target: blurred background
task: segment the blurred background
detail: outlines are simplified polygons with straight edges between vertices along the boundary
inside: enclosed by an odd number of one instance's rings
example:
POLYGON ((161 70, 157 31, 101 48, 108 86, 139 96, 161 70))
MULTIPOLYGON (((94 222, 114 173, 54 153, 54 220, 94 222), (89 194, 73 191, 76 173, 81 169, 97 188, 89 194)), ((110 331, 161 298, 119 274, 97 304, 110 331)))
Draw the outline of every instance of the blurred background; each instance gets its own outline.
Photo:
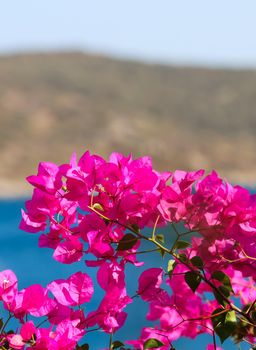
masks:
POLYGON ((163 0, 96 1, 78 0, 72 2, 67 0, 41 1, 25 0, 21 2, 13 0, 1 2, 0 24, 0 183, 2 196, 14 196, 26 194, 29 190, 24 181, 26 176, 35 172, 39 161, 67 162, 72 152, 76 151, 80 156, 87 148, 106 157, 113 151, 152 156, 156 169, 163 170, 206 168, 208 170, 215 169, 232 182, 254 186, 256 170, 255 136, 256 124, 256 86, 255 1, 235 2, 230 0, 209 2, 198 0, 192 2, 163 0))
MULTIPOLYGON (((255 133, 256 129, 256 4, 255 0, 240 1, 218 0, 211 2, 200 0, 188 1, 154 0, 92 0, 46 0, 42 1, 26 0, 1 1, 0 16, 0 195, 0 242, 1 248, 0 269, 13 268, 24 286, 33 283, 46 283, 55 278, 66 277, 73 271, 84 267, 84 263, 69 267, 58 264, 51 258, 52 251, 37 248, 37 236, 31 236, 17 230, 20 217, 20 210, 31 190, 25 181, 25 177, 36 172, 38 161, 68 162, 74 150, 80 155, 87 149, 106 157, 113 151, 152 156, 154 165, 158 170, 193 169, 204 168, 209 171, 215 169, 232 182, 254 188, 256 171, 255 133)), ((133 318, 123 332, 134 338, 139 334, 139 325, 143 324, 147 305, 133 311, 133 318)), ((98 335, 92 339, 94 344, 93 349, 98 349, 107 343, 98 335)), ((205 348, 205 338, 201 338, 192 345, 201 349, 205 348)), ((177 343, 177 349, 183 349, 192 343, 181 340, 177 343)), ((235 349, 231 344, 225 345, 225 349, 235 349)), ((95 304, 100 299, 97 293, 95 304)))

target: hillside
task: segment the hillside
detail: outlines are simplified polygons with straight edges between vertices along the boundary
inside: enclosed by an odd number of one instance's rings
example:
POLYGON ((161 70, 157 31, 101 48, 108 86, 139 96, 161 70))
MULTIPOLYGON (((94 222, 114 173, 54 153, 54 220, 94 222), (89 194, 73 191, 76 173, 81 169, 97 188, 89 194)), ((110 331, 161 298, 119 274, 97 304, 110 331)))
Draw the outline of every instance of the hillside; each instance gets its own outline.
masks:
POLYGON ((113 150, 127 153, 132 152, 137 156, 147 154, 152 155, 155 166, 160 170, 180 168, 191 169, 202 167, 209 170, 215 168, 224 176, 233 181, 245 184, 256 184, 256 172, 256 71, 219 70, 165 66, 137 63, 78 53, 53 54, 31 54, 0 57, 0 183, 2 195, 22 193, 27 190, 24 179, 28 174, 36 173, 37 163, 41 160, 66 162, 75 149, 79 155, 87 148, 106 157, 113 150))

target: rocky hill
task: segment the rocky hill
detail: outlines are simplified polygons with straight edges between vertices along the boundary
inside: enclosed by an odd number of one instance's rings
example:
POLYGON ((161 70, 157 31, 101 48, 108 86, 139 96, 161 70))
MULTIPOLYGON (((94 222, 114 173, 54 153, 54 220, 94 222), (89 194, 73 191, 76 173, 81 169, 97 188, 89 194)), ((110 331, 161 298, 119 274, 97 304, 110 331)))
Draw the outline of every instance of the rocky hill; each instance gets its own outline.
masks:
POLYGON ((50 54, 31 54, 0 57, 0 185, 2 196, 21 193, 27 190, 24 179, 29 174, 36 173, 37 163, 41 160, 66 162, 74 150, 79 154, 88 149, 107 157, 111 151, 132 152, 137 156, 147 154, 152 155, 155 166, 159 169, 195 169, 201 167, 208 169, 217 169, 222 175, 235 182, 252 185, 256 183, 256 71, 206 69, 155 65, 124 61, 79 53, 52 53, 50 54))

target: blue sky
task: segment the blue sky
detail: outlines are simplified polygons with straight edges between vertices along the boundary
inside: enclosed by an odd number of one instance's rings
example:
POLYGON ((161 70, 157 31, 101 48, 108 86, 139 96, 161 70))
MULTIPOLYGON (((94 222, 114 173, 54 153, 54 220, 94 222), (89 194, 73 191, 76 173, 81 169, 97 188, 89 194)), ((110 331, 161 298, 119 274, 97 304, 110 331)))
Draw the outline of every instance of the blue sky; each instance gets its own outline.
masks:
POLYGON ((4 54, 12 52, 46 50, 73 49, 96 52, 121 57, 168 63, 216 65, 229 66, 256 67, 256 0, 216 0, 212 1, 200 0, 87 0, 9 0, 1 1, 0 16, 0 53, 4 54))

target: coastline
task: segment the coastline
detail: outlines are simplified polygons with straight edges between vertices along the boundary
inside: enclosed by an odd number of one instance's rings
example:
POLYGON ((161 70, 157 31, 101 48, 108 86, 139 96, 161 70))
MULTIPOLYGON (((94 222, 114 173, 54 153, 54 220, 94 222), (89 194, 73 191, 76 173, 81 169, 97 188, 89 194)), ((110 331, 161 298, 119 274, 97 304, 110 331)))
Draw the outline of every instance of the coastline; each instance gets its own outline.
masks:
POLYGON ((17 180, 0 179, 0 200, 17 199, 22 199, 28 197, 30 197, 32 193, 32 189, 30 185, 25 182, 27 181, 17 180))

